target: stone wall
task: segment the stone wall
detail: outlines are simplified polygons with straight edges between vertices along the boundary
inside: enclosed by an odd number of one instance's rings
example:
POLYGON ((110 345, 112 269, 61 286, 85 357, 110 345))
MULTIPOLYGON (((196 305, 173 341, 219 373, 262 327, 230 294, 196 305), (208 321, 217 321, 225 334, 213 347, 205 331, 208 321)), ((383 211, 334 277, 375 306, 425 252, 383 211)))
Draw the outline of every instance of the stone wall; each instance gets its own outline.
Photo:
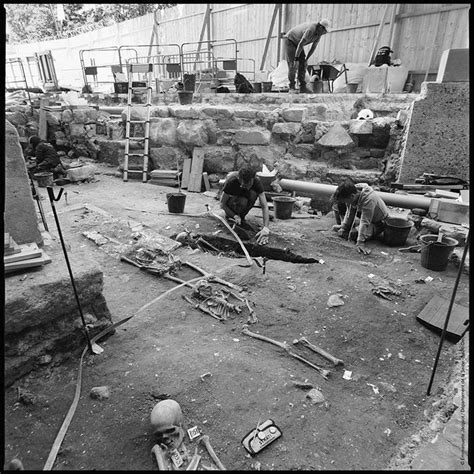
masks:
MULTIPOLYGON (((400 111, 407 112, 416 95, 406 94, 332 94, 290 95, 283 93, 259 94, 196 94, 191 105, 177 105, 176 94, 163 94, 154 97, 151 109, 150 134, 149 169, 175 169, 193 155, 194 148, 199 147, 205 155, 204 169, 213 183, 245 163, 261 169, 263 164, 271 170, 277 168, 281 178, 336 183, 348 175, 355 180, 376 184, 386 181, 400 162, 400 142, 397 138, 404 126, 398 117, 400 111), (350 146, 343 147, 321 146, 318 142, 338 122, 349 136, 350 146), (376 117, 366 123, 350 118, 355 110, 356 103, 372 110, 376 117)), ((86 96, 91 102, 89 106, 72 107, 62 106, 55 112, 48 112, 48 134, 64 155, 73 158, 88 158, 118 166, 118 175, 123 168, 125 144, 126 105, 122 96, 117 94, 115 106, 98 106, 97 96, 86 96)), ((138 104, 132 110, 131 120, 144 120, 147 107, 138 104)), ((142 169, 142 158, 129 156, 128 169, 142 169)), ((132 136, 143 136, 143 124, 132 124, 132 136)), ((131 140, 130 147, 132 151, 141 147, 141 141, 131 140)))
POLYGON ((469 82, 453 82, 443 83, 427 82, 422 84, 422 89, 420 95, 412 104, 411 117, 398 180, 404 183, 413 183, 415 179, 425 173, 455 176, 468 180, 469 171, 469 82))

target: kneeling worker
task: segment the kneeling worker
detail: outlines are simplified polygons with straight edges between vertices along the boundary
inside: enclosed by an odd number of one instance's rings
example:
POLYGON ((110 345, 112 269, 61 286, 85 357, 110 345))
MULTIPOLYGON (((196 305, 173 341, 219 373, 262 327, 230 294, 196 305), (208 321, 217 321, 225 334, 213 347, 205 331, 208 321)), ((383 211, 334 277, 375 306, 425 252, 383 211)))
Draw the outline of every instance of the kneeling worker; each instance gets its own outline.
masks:
POLYGON ((263 218, 263 228, 255 235, 257 243, 263 245, 268 243, 269 227, 269 211, 267 202, 264 191, 263 185, 257 176, 255 171, 250 168, 243 168, 236 172, 232 172, 227 176, 220 201, 221 208, 225 211, 226 218, 234 221, 240 228, 253 230, 251 226, 245 222, 245 218, 254 205, 258 196, 261 205, 263 218))
POLYGON ((368 255, 371 251, 365 248, 365 243, 368 240, 373 239, 382 233, 384 229, 384 223, 389 214, 387 206, 380 196, 371 187, 364 183, 356 184, 348 177, 345 181, 338 185, 334 194, 334 201, 346 204, 347 210, 344 218, 342 224, 333 226, 333 230, 337 232, 343 238, 355 239, 358 252, 368 255), (358 229, 353 229, 357 223, 356 216, 360 212, 360 221, 358 229))

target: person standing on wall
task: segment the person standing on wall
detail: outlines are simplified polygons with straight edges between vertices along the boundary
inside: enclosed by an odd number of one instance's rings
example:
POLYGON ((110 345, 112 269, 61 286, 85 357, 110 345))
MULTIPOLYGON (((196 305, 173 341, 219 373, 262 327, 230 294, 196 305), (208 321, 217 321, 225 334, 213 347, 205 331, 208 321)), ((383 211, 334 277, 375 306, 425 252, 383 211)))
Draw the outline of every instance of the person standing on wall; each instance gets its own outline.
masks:
POLYGON ((323 19, 318 22, 303 23, 295 26, 288 31, 285 36, 285 46, 287 59, 289 70, 289 92, 292 93, 295 91, 295 83, 296 69, 300 93, 308 93, 312 92, 306 86, 306 81, 305 77, 307 68, 307 62, 315 50, 322 36, 330 31, 329 26, 329 20, 323 19), (304 50, 304 46, 311 44, 311 47, 306 56, 304 50))

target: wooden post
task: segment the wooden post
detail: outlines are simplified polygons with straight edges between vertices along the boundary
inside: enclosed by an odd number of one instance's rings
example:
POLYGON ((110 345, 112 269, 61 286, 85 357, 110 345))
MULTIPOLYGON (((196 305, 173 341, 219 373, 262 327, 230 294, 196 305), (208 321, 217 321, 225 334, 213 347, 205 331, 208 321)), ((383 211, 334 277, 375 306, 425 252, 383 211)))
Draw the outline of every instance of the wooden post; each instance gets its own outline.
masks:
POLYGON ((396 4, 396 9, 394 19, 394 23, 393 28, 391 31, 391 35, 389 39, 389 43, 392 50, 398 50, 397 45, 398 47, 398 42, 397 33, 399 29, 399 22, 397 25, 397 19, 400 12, 401 6, 401 4, 396 4))
POLYGON ((282 4, 280 4, 280 7, 278 11, 278 15, 277 36, 277 60, 276 62, 278 66, 278 64, 280 60, 281 54, 281 38, 282 18, 282 4))
POLYGON ((39 128, 38 135, 41 139, 46 141, 47 139, 47 122, 46 111, 44 107, 49 105, 49 99, 45 98, 41 99, 40 100, 39 121, 39 128))
POLYGON ((390 5, 388 3, 385 7, 382 19, 378 29, 377 33, 372 49, 369 59, 368 65, 369 67, 371 63, 375 53, 377 45, 380 39, 381 33, 384 25, 385 19, 388 9, 390 5))
POLYGON ((390 26, 388 40, 388 45, 393 51, 393 46, 391 42, 392 40, 395 23, 396 13, 396 9, 397 11, 398 4, 393 4, 391 16, 390 21, 390 26))
POLYGON ((262 60, 260 67, 260 70, 263 70, 266 60, 266 58, 272 34, 277 13, 281 7, 281 4, 275 4, 275 5, 270 26, 266 41, 266 42, 263 55, 262 60))
MULTIPOLYGON (((209 20, 211 9, 210 4, 207 4, 207 6, 200 35, 198 45, 195 62, 195 66, 193 67, 196 67, 196 62, 198 61, 201 48, 202 44, 200 43, 202 42, 204 37, 204 33, 206 30, 206 26, 209 26, 209 20)), ((208 39, 210 35, 208 31, 208 39)))

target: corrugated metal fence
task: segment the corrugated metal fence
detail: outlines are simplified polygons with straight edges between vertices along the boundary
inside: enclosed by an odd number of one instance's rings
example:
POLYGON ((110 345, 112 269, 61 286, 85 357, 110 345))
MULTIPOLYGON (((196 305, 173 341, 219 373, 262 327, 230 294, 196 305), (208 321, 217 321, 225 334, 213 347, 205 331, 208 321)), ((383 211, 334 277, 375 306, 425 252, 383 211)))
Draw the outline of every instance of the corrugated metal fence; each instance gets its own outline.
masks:
MULTIPOLYGON (((266 48, 265 70, 269 71, 277 66, 279 59, 284 59, 284 48, 279 48, 277 40, 279 30, 283 33, 296 24, 327 18, 331 25, 331 32, 322 37, 311 62, 328 61, 368 63, 378 32, 380 36, 376 46, 390 45, 394 52, 391 58, 399 58, 409 70, 437 71, 442 53, 447 48, 469 48, 469 4, 267 4, 179 4, 175 7, 94 31, 71 38, 46 42, 15 46, 7 44, 7 57, 25 57, 51 49, 60 83, 66 74, 70 84, 82 78, 78 51, 82 49, 136 44, 147 45, 153 39, 154 44, 186 43, 233 38, 237 41, 239 58, 253 58, 259 71, 266 48), (281 14, 275 14, 273 32, 269 32, 276 5, 281 5, 281 14), (208 25, 204 21, 208 7, 210 12, 208 25), (385 12, 383 27, 379 28, 385 12)), ((225 56, 226 52, 215 49, 214 56, 225 56)))

